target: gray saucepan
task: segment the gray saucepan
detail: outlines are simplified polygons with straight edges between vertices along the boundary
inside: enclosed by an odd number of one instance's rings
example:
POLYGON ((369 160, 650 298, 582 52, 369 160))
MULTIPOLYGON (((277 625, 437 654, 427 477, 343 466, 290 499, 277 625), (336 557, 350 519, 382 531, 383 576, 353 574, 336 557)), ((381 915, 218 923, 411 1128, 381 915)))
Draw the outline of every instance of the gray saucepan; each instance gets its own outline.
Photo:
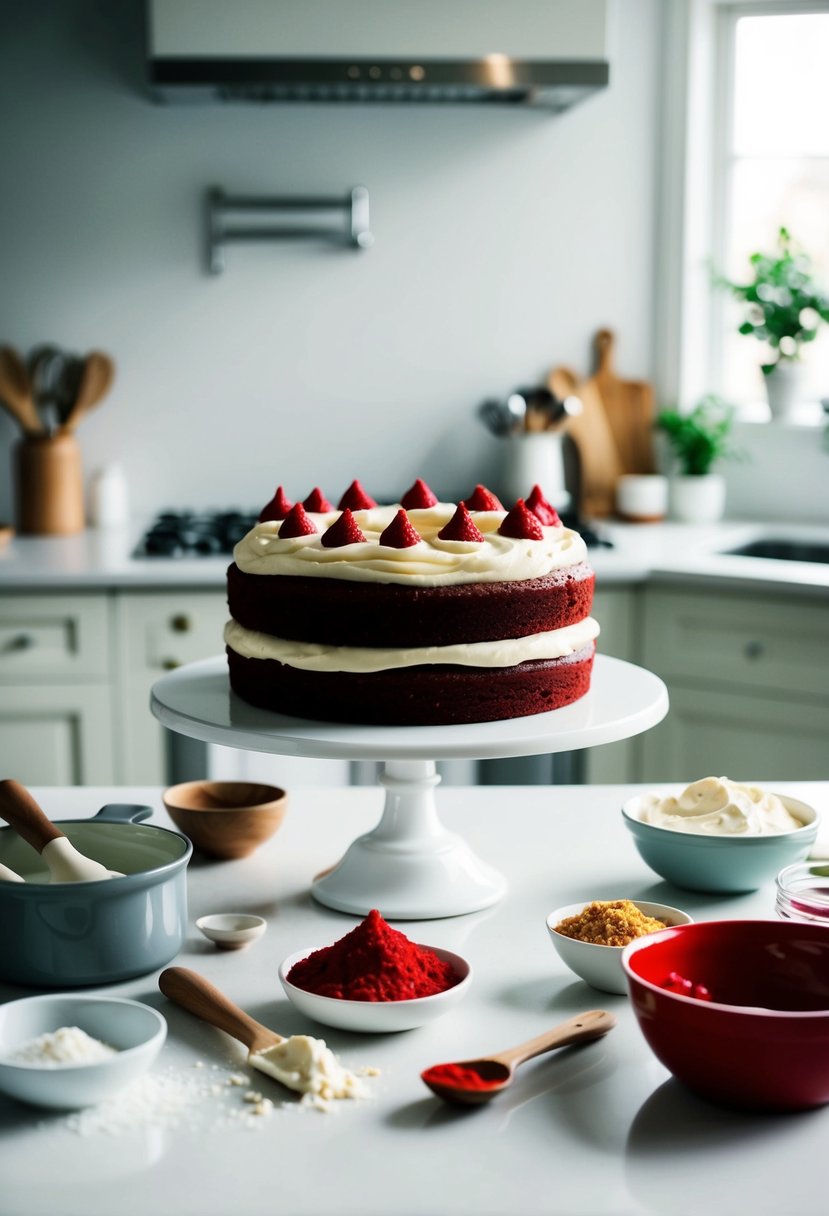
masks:
POLYGON ((151 807, 128 804, 108 804, 89 820, 60 821, 60 828, 79 851, 124 876, 105 880, 55 884, 49 882, 49 874, 38 853, 9 827, 0 829, 0 861, 24 878, 24 882, 0 881, 0 979, 21 985, 51 988, 73 988, 117 982, 154 971, 172 961, 184 942, 187 924, 186 869, 193 847, 179 832, 142 823, 153 814, 151 807))

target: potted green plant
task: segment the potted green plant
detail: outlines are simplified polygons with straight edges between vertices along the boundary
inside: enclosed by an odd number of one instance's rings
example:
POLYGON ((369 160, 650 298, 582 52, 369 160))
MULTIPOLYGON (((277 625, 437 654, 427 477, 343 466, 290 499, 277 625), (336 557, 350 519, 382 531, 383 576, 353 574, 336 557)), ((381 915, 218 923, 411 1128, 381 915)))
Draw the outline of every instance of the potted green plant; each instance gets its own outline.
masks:
POLYGON ((721 518, 725 505, 725 478, 713 469, 717 462, 735 454, 731 441, 734 409, 714 394, 708 394, 699 400, 690 411, 682 412, 674 408, 663 409, 657 416, 654 426, 666 436, 675 464, 675 469, 670 478, 670 512, 673 517, 687 522, 710 523, 721 518))
POLYGON ((765 343, 773 357, 761 365, 772 417, 788 417, 798 402, 802 347, 814 340, 821 324, 829 321, 829 296, 815 283, 809 257, 796 247, 787 228, 781 227, 778 232, 776 252, 769 254, 756 252, 749 258, 754 277, 748 283, 737 283, 721 276, 715 276, 715 283, 731 292, 745 307, 745 316, 738 331, 765 343))

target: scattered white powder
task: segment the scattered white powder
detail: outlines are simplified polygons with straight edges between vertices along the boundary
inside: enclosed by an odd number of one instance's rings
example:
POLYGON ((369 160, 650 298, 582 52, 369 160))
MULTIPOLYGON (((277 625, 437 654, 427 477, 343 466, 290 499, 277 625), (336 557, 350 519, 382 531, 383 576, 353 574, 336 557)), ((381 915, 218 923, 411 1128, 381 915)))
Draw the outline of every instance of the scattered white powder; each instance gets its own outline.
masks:
MULTIPOLYGON (((278 1089, 273 1088, 273 1097, 267 1097, 253 1087, 251 1076, 213 1065, 209 1069, 192 1066, 153 1071, 101 1104, 60 1117, 60 1125, 67 1131, 84 1136, 122 1136, 151 1128, 178 1129, 196 1136, 238 1127, 261 1132, 274 1112, 292 1112, 310 1106, 327 1112, 333 1105, 318 1094, 308 1093, 298 1102, 289 1096, 283 1101, 278 1100, 278 1089)), ((377 1075, 377 1069, 360 1069, 360 1075, 377 1075)))
POLYGON ((19 1046, 5 1057, 6 1062, 33 1065, 45 1068, 52 1068, 95 1063, 109 1058, 118 1053, 115 1048, 92 1037, 78 1026, 62 1027, 55 1031, 41 1035, 19 1046))

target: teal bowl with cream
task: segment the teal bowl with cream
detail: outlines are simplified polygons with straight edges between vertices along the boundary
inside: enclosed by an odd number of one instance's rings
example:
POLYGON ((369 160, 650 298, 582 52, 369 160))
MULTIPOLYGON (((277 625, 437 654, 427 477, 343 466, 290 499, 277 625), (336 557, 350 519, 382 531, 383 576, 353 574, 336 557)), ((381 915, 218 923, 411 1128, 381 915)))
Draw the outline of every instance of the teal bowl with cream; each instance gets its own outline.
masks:
POLYGON ((818 832, 818 813, 814 808, 794 798, 777 794, 787 811, 803 825, 788 832, 762 835, 747 834, 709 835, 676 830, 643 822, 640 817, 646 802, 646 797, 637 794, 622 806, 623 820, 642 859, 662 878, 681 888, 695 891, 717 893, 742 893, 756 890, 767 882, 772 882, 783 867, 806 858, 818 832))

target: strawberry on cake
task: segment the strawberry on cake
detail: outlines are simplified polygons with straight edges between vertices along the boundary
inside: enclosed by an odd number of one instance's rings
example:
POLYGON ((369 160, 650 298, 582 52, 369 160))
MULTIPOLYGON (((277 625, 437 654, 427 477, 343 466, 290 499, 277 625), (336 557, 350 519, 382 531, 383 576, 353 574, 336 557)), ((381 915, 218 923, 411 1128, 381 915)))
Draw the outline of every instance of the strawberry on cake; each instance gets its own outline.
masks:
POLYGON ((589 688, 598 624, 589 616, 595 583, 581 536, 564 526, 537 486, 508 510, 482 485, 461 503, 441 503, 420 478, 394 505, 379 506, 355 480, 334 507, 317 487, 303 501, 291 504, 281 486, 260 514, 258 524, 237 544, 228 574, 229 620, 225 633, 231 687, 243 700, 265 709, 313 719, 355 723, 417 725, 466 723, 521 717, 559 708, 581 698, 589 688))

